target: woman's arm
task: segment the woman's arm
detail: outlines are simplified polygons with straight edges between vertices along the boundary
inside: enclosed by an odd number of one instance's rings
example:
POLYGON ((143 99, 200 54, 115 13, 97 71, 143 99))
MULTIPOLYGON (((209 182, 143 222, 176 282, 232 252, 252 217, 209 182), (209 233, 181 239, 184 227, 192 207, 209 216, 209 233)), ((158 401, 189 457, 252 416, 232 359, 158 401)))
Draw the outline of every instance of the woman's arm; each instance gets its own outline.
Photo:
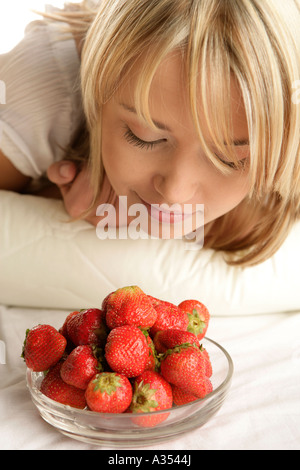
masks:
POLYGON ((24 189, 26 185, 30 182, 31 178, 23 174, 18 170, 15 167, 5 155, 0 151, 0 189, 5 190, 9 190, 18 192, 24 189))

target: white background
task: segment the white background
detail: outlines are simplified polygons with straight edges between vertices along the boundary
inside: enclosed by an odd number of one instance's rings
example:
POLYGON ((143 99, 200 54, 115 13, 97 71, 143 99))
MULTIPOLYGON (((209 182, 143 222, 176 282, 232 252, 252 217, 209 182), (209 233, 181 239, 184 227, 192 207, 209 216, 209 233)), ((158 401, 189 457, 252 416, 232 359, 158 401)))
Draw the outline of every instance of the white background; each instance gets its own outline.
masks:
MULTIPOLYGON (((25 27, 29 22, 41 18, 29 10, 32 9, 43 11, 45 10, 45 4, 50 4, 56 7, 62 8, 64 4, 64 0, 0 0, 0 54, 6 53, 14 47, 23 37, 25 27)), ((79 3, 81 0, 72 0, 73 3, 79 3)))

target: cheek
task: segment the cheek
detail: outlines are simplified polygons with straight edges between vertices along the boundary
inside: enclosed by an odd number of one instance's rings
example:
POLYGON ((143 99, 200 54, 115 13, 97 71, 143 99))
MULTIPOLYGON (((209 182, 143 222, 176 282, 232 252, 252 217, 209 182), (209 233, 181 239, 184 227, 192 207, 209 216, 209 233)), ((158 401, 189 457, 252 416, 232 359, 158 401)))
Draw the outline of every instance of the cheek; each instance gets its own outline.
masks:
POLYGON ((120 138, 112 133, 105 132, 105 128, 103 133, 102 148, 102 156, 104 168, 112 183, 114 179, 120 183, 127 180, 129 174, 130 174, 129 170, 131 170, 130 165, 130 158, 129 160, 126 149, 121 145, 120 138))
POLYGON ((120 162, 118 147, 114 141, 114 139, 109 139, 104 136, 103 135, 102 148, 102 155, 103 163, 105 170, 108 175, 117 171, 118 171, 119 166, 118 162, 120 162))
POLYGON ((112 133, 103 135, 102 148, 102 155, 104 168, 109 180, 117 193, 118 194, 127 194, 130 189, 135 188, 139 185, 144 184, 150 180, 149 171, 144 159, 140 158, 134 148, 130 148, 121 136, 116 132, 114 136, 112 133))

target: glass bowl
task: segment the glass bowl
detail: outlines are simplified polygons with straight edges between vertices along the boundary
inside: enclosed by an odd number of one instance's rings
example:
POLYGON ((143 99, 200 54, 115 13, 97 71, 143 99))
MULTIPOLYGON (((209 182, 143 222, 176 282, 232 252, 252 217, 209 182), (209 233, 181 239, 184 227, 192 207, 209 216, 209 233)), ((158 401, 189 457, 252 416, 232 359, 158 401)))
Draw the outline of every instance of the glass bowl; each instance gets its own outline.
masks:
POLYGON ((27 369, 27 385, 30 391, 32 400, 44 420, 65 435, 89 444, 123 448, 128 447, 144 447, 170 440, 179 435, 203 426, 221 407, 228 393, 233 373, 233 362, 227 351, 213 340, 204 338, 201 342, 209 353, 213 369, 211 380, 214 390, 203 399, 199 399, 185 405, 175 406, 170 409, 149 413, 121 413, 117 414, 107 413, 99 413, 86 410, 80 410, 63 405, 48 398, 40 392, 40 387, 44 374, 27 369), (153 427, 141 427, 134 418, 161 415, 168 414, 167 418, 153 427))

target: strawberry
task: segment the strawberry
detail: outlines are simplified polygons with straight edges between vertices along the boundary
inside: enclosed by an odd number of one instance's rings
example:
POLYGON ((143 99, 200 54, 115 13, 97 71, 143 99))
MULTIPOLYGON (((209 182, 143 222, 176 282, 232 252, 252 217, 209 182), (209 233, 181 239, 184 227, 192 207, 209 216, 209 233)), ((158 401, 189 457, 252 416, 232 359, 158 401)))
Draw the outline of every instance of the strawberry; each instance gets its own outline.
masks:
POLYGON ((139 375, 144 371, 148 361, 149 355, 149 347, 146 339, 142 331, 138 327, 131 325, 122 325, 124 326, 117 327, 110 331, 105 347, 105 357, 108 364, 113 371, 124 375, 127 377, 135 377, 139 375))
POLYGON ((200 341, 205 336, 207 331, 210 319, 210 315, 208 310, 204 304, 196 300, 185 300, 178 305, 179 309, 186 314, 188 318, 188 322, 187 331, 194 333, 200 341))
POLYGON ((163 303, 163 301, 148 294, 147 296, 151 302, 153 306, 154 307, 155 307, 161 303, 162 301, 163 303))
MULTIPOLYGON (((198 400, 198 397, 174 385, 171 385, 172 389, 173 397, 173 403, 178 406, 189 403, 193 401, 198 400)), ((205 396, 213 391, 213 387, 211 382, 207 376, 203 379, 205 390, 205 396)))
POLYGON ((175 305, 169 302, 161 301, 153 306, 157 313, 157 317, 156 321, 150 330, 150 333, 153 338, 158 331, 162 330, 173 329, 177 329, 186 330, 188 325, 188 319, 187 315, 183 312, 175 305))
MULTIPOLYGON (((157 372, 148 370, 144 372, 134 380, 134 386, 132 401, 128 412, 135 413, 145 413, 167 409, 171 408, 173 402, 171 385, 157 372)), ((133 418, 133 421, 137 424, 144 427, 152 427, 165 420, 169 415, 169 413, 158 414, 158 415, 133 418)))
POLYGON ((177 346, 190 344, 198 347, 204 357, 205 367, 205 374, 209 379, 212 375, 212 367, 209 355, 206 349, 202 345, 200 346, 198 338, 192 333, 187 331, 177 330, 164 330, 157 332, 153 340, 154 346, 157 353, 161 354, 165 353, 168 349, 172 349, 177 346))
POLYGON ((85 393, 87 403, 90 410, 98 412, 111 413, 122 413, 129 407, 132 397, 132 387, 127 377, 118 373, 110 372, 104 372, 96 375, 89 383, 85 393))
POLYGON ((137 286, 128 286, 118 289, 109 295, 103 302, 106 310, 106 320, 107 326, 111 329, 124 325, 134 325, 143 328, 150 328, 155 322, 157 314, 146 294, 137 286))
POLYGON ((66 339, 67 340, 66 353, 69 354, 75 347, 74 343, 73 343, 69 337, 67 329, 67 324, 70 318, 71 318, 79 313, 79 311, 74 311, 70 313, 69 313, 66 318, 62 326, 59 330, 60 334, 62 334, 66 339))
POLYGON ((198 398, 198 397, 174 385, 171 385, 172 389, 173 399, 173 403, 178 406, 186 404, 199 399, 198 398))
POLYGON ((66 338, 59 333, 55 328, 49 325, 38 325, 29 330, 27 330, 23 348, 22 355, 26 363, 27 367, 36 372, 46 371, 60 360, 64 354, 67 342, 66 338))
POLYGON ((103 299, 101 307, 102 311, 106 314, 107 307, 107 303, 109 299, 111 296, 115 291, 110 292, 104 299, 103 299))
POLYGON ((105 316, 103 311, 95 308, 85 310, 81 310, 78 314, 71 316, 67 322, 67 333, 70 339, 74 344, 75 346, 84 345, 90 345, 95 344, 100 347, 104 346, 107 336, 107 328, 105 322, 105 316))
POLYGON ((185 343, 195 344, 196 346, 200 347, 199 341, 196 336, 192 333, 187 331, 172 329, 168 330, 164 330, 158 331, 155 335, 153 340, 155 348, 158 353, 163 353, 170 349, 185 343))
POLYGON ((206 349, 201 345, 200 350, 205 359, 205 375, 209 378, 211 377, 213 372, 212 367, 211 360, 210 362, 210 357, 206 349))
POLYGON ((213 386, 211 380, 210 381, 209 377, 206 377, 205 383, 206 385, 206 394, 208 394, 212 392, 213 390, 213 386))
POLYGON ((98 361, 95 356, 96 352, 92 346, 86 345, 82 345, 76 347, 68 356, 64 362, 61 368, 60 375, 64 382, 77 388, 84 390, 86 389, 90 381, 99 371, 98 367, 99 367, 98 361))
POLYGON ((62 404, 70 406, 74 408, 84 409, 86 406, 85 394, 84 390, 79 389, 71 385, 65 383, 60 376, 60 372, 63 362, 58 362, 47 374, 42 381, 40 391, 49 398, 58 402, 62 404))
POLYGON ((69 313, 66 318, 63 324, 63 325, 59 330, 59 331, 67 340, 69 339, 68 337, 67 324, 70 318, 71 318, 79 313, 79 311, 74 311, 70 313, 69 313))
POLYGON ((184 344, 167 351, 161 361, 160 369, 162 375, 169 383, 177 386, 187 392, 191 393, 199 398, 203 398, 207 393, 206 361, 200 350, 196 347, 189 344, 184 344))

